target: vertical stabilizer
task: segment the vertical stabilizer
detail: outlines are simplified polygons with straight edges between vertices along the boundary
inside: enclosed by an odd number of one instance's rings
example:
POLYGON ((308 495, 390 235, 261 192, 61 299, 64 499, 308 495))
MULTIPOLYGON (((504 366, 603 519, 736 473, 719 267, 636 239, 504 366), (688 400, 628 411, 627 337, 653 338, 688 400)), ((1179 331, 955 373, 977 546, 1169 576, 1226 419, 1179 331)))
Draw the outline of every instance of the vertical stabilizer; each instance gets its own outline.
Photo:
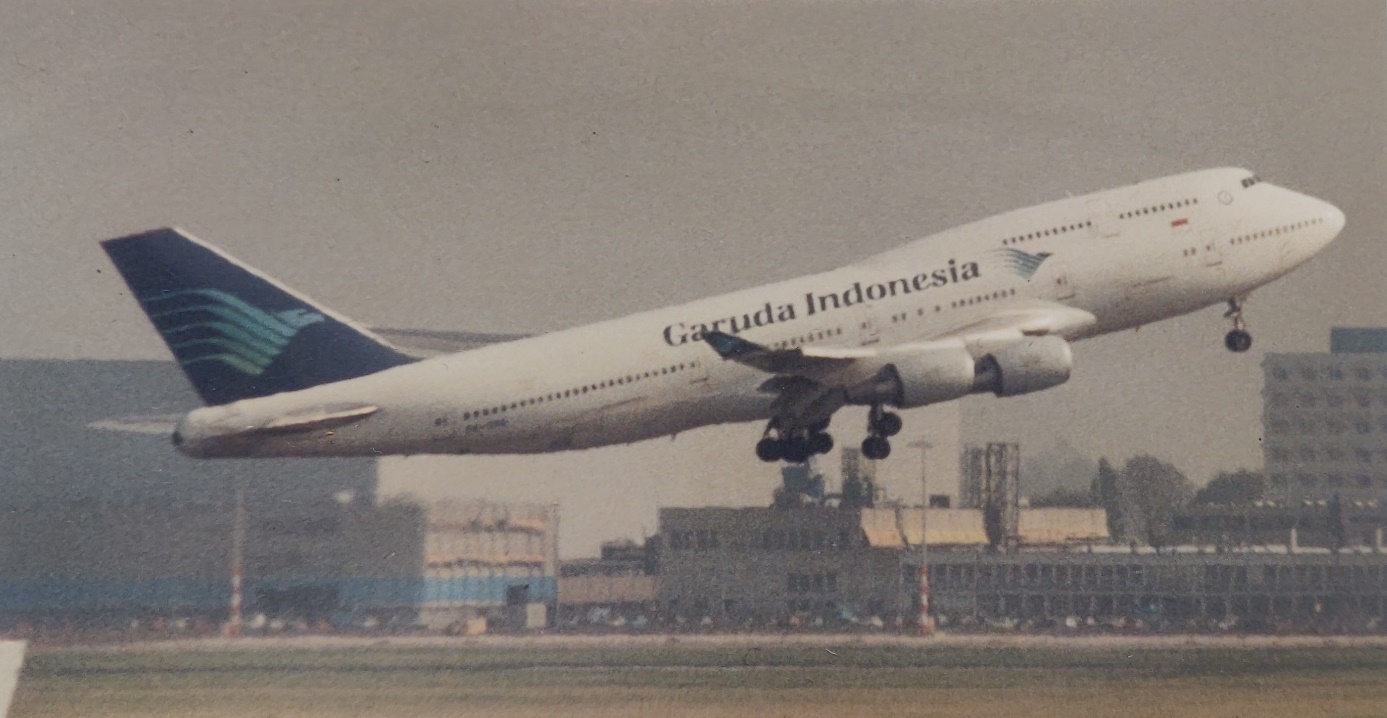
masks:
POLYGON ((299 294, 219 250, 176 229, 165 228, 105 241, 101 244, 205 403, 213 405, 300 389, 366 375, 414 361, 366 329, 299 294))

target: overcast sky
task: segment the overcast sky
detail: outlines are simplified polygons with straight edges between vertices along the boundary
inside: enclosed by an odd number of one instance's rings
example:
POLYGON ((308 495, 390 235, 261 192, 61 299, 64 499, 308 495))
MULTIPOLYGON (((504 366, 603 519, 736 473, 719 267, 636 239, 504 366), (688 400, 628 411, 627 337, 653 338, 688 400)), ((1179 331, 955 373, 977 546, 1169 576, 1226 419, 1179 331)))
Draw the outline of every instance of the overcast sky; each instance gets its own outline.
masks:
MULTIPOLYGON (((541 332, 831 268, 938 230, 1024 205, 1212 165, 1245 165, 1271 181, 1333 201, 1348 214, 1347 231, 1323 256, 1254 296, 1247 309, 1255 349, 1238 357, 1221 349, 1226 325, 1218 309, 1079 345, 1070 384, 1029 398, 965 402, 965 439, 1015 439, 1037 451, 1063 440, 1090 457, 1154 452, 1202 483, 1217 469, 1259 465, 1262 352, 1324 350, 1330 326, 1387 324, 1384 276, 1384 3, 1365 2, 826 2, 676 3, 645 0, 345 3, 273 0, 222 3, 9 0, 0 27, 0 300, 0 353, 7 357, 167 358, 164 348, 94 243, 101 238, 169 223, 182 226, 356 319, 378 325, 492 331, 541 332)), ((591 553, 601 537, 653 532, 656 504, 766 503, 777 475, 751 457, 760 428, 744 424, 625 448, 525 459, 412 459, 394 463, 391 490, 563 502, 566 553, 591 553)))

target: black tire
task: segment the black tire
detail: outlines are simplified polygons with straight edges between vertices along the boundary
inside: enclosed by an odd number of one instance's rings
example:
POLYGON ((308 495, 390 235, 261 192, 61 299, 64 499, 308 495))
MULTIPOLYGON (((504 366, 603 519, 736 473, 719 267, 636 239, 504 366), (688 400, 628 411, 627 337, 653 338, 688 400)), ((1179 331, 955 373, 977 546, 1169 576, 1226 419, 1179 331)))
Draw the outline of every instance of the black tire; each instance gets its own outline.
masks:
POLYGON ((817 432, 810 435, 809 440, 809 446, 814 454, 827 454, 834 448, 834 441, 831 435, 821 432, 817 432))
POLYGON ((779 440, 768 437, 759 441, 756 445, 755 449, 757 457, 764 462, 772 462, 779 461, 784 456, 784 448, 779 440))
POLYGON ((887 458, 890 454, 891 450, 890 443, 885 437, 873 435, 866 438, 862 443, 862 452, 864 457, 875 460, 879 460, 887 458))
POLYGON ((894 413, 886 412, 881 415, 877 420, 874 427, 876 433, 884 437, 891 437, 899 434, 903 427, 903 422, 899 415, 894 413))
POLYGON ((1228 350, 1236 353, 1240 353, 1248 351, 1252 345, 1253 341, 1252 337, 1247 331, 1236 329, 1227 333, 1225 337, 1225 345, 1228 350))

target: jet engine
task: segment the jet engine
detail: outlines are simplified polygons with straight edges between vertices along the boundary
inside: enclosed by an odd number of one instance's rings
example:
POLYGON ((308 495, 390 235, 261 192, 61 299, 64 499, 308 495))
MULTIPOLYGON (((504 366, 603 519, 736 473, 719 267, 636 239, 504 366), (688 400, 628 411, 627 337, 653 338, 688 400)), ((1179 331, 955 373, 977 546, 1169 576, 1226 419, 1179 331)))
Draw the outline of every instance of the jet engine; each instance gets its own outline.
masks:
POLYGON ((1065 383, 1070 377, 1073 362, 1070 344, 1062 338, 1054 336, 1025 338, 989 354, 978 361, 972 392, 990 391, 1000 397, 1020 395, 1050 388, 1065 383))
POLYGON ((976 372, 974 360, 965 349, 960 347, 908 353, 890 357, 891 361, 881 375, 884 380, 877 384, 877 403, 888 403, 903 409, 914 408, 956 399, 971 393, 974 389, 976 372))
POLYGON ((991 392, 1000 397, 1020 395, 1053 387, 1066 382, 1071 374, 1072 354, 1069 344, 1062 337, 1027 337, 975 360, 963 346, 894 353, 883 357, 888 362, 869 379, 848 389, 844 396, 845 404, 890 404, 902 409, 915 408, 960 398, 971 393, 991 392))

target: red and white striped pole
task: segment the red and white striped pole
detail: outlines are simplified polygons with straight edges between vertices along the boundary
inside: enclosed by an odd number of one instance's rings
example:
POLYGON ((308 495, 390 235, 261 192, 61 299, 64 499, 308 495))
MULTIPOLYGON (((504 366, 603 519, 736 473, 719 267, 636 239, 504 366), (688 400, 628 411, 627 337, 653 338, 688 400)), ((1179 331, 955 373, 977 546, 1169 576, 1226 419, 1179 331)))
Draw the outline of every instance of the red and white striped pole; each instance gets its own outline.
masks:
POLYGON ((918 625, 922 636, 933 635, 935 627, 933 618, 929 615, 929 598, 928 565, 923 562, 924 557, 922 549, 922 562, 919 572, 919 608, 918 625))
POLYGON ((929 611, 928 548, 927 535, 927 516, 929 504, 929 497, 927 481, 927 470, 928 450, 933 445, 927 441, 917 441, 909 445, 921 449, 921 471, 922 493, 921 516, 920 559, 918 578, 919 607, 918 626, 921 636, 932 636, 936 627, 929 611))

